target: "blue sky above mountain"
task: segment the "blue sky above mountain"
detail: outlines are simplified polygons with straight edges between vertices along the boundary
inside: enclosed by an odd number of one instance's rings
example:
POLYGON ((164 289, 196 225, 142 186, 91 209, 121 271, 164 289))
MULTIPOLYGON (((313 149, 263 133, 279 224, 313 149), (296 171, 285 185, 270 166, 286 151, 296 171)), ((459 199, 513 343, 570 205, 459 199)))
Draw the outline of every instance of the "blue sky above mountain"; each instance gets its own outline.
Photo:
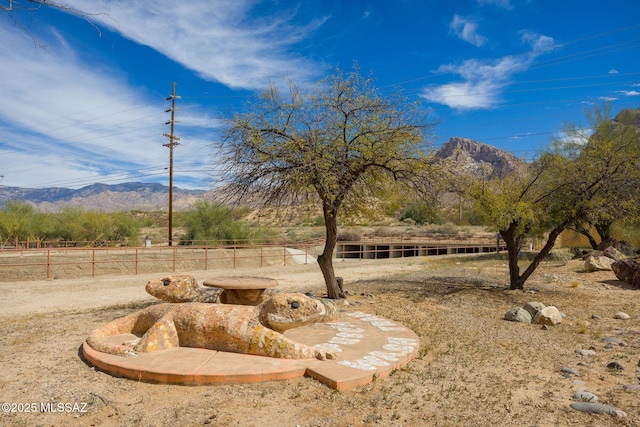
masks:
POLYGON ((206 188, 219 180, 211 142, 218 141, 220 117, 239 108, 270 81, 278 85, 287 77, 302 85, 316 82, 337 65, 347 70, 356 62, 364 74, 372 72, 381 91, 400 89, 411 99, 420 100, 438 122, 433 141, 436 147, 455 135, 491 144, 528 159, 567 123, 582 123, 584 110, 596 103, 610 100, 613 112, 640 106, 640 2, 628 0, 606 2, 584 1, 491 0, 441 1, 432 0, 366 1, 315 0, 294 3, 247 0, 140 1, 102 0, 68 0, 64 3, 90 13, 85 18, 48 8, 0 14, 0 61, 2 102, 0 112, 0 185, 30 187, 58 186, 76 188, 96 182, 111 183, 137 181, 168 183, 168 149, 164 147, 171 83, 177 82, 178 96, 175 128, 181 144, 175 148, 175 185, 187 188, 206 188))

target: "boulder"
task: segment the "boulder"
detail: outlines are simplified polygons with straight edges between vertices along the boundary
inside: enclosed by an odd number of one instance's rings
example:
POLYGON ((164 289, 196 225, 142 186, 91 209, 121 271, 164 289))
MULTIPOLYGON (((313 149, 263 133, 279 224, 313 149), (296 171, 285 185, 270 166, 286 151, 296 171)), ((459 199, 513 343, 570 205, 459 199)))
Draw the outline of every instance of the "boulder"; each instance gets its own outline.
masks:
POLYGON ((585 262, 585 269, 587 272, 604 271, 611 271, 612 269, 611 265, 616 261, 606 256, 596 256, 590 255, 585 262))
POLYGON ((524 307, 524 309, 528 311, 533 319, 537 313, 537 312, 545 308, 544 304, 540 302, 528 302, 524 307))
POLYGON ((619 241, 615 239, 606 239, 598 245, 597 249, 603 251, 610 246, 621 252, 626 256, 634 256, 635 248, 626 241, 622 240, 619 241))
POLYGON ((611 267, 613 271, 618 279, 634 286, 640 288, 640 263, 637 258, 627 258, 619 261, 614 262, 611 267))
POLYGON ((548 306, 537 312, 537 313, 533 319, 532 323, 550 326, 556 325, 562 322, 562 316, 559 310, 554 306, 548 306))
POLYGON ((525 323, 532 323, 532 316, 528 311, 523 308, 518 307, 512 309, 505 313, 504 318, 505 320, 518 322, 525 323))
POLYGON ((615 261, 619 261, 627 257, 621 252, 614 247, 610 246, 603 250, 603 255, 614 260, 615 261))

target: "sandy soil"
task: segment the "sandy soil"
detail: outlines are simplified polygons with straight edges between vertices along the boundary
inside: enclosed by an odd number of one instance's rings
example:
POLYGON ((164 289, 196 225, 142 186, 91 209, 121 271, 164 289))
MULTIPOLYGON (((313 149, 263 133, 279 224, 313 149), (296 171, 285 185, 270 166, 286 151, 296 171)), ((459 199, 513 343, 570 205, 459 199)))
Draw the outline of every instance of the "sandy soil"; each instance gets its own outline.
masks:
MULTIPOLYGON (((190 387, 143 383, 114 377, 91 368, 79 357, 79 347, 90 331, 108 321, 125 315, 157 301, 144 292, 144 283, 160 274, 8 283, 0 283, 0 367, 0 402, 14 403, 15 412, 0 413, 1 425, 162 426, 166 425, 277 426, 435 425, 468 426, 640 425, 640 391, 626 391, 624 385, 640 383, 637 370, 640 357, 640 294, 616 279, 612 272, 584 273, 581 261, 544 263, 522 291, 507 290, 507 270, 504 260, 451 257, 336 262, 336 273, 344 277, 349 294, 349 309, 379 314, 412 328, 421 338, 420 356, 404 369, 364 387, 339 393, 309 378, 278 382, 190 387), (544 331, 540 326, 502 321, 505 311, 530 301, 538 301, 558 307, 568 316, 562 324, 544 331), (570 409, 573 394, 580 389, 592 392, 603 402, 624 411, 627 416, 591 415, 570 409), (560 373, 563 366, 577 369, 581 375, 567 378, 560 373), (604 337, 617 337, 624 345, 607 346, 604 337), (593 349, 596 356, 577 356, 576 349, 593 349), (625 366, 621 372, 606 369, 611 361, 625 366), (630 320, 613 319, 619 310, 630 314, 630 320), (42 413, 41 401, 57 411, 42 413)), ((185 272, 201 280, 214 276, 257 275, 277 278, 283 290, 324 292, 321 273, 315 264, 257 269, 185 272)))

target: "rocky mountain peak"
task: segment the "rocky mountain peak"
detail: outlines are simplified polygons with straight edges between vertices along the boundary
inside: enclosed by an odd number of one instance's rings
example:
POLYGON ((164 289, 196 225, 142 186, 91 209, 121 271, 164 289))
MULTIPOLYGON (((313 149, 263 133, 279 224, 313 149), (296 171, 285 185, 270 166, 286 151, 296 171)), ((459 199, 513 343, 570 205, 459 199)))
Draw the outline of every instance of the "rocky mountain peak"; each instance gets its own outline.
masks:
POLYGON ((442 159, 447 159, 453 162, 459 171, 465 173, 479 173, 482 171, 489 171, 489 175, 503 176, 507 173, 516 169, 521 166, 524 162, 512 154, 498 148, 466 138, 457 137, 453 137, 436 152, 435 156, 442 159))
POLYGON ((618 113, 612 121, 618 123, 627 125, 631 125, 635 127, 640 127, 640 108, 635 109, 624 109, 618 113))

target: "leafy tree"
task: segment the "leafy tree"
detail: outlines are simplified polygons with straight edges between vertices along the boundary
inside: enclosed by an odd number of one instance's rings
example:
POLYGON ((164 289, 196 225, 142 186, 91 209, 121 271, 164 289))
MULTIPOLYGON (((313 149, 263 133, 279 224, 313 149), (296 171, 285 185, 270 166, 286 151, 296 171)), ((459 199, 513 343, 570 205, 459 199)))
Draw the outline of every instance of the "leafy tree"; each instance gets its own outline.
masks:
POLYGON ((242 200, 250 200, 264 207, 292 207, 311 202, 321 205, 326 231, 325 249, 318 258, 330 298, 339 298, 340 294, 333 267, 332 258, 337 241, 338 214, 357 205, 366 205, 380 184, 391 180, 409 183, 426 182, 419 177, 425 166, 425 130, 433 126, 427 120, 427 115, 418 104, 408 102, 397 92, 384 97, 375 89, 372 78, 363 78, 357 69, 347 74, 339 69, 306 92, 291 81, 285 92, 273 85, 253 102, 245 113, 237 113, 228 118, 220 153, 230 194, 242 200))
MULTIPOLYGON (((633 221, 639 217, 640 196, 637 190, 637 180, 629 178, 626 182, 618 183, 608 189, 608 203, 604 204, 599 210, 592 212, 584 218, 572 225, 571 229, 585 236, 594 250, 598 247, 599 243, 613 238, 613 227, 616 222, 633 221)), ((591 126, 596 131, 591 138, 599 140, 604 149, 611 149, 618 150, 621 155, 637 149, 637 141, 640 136, 640 109, 626 109, 622 111, 612 120, 608 120, 609 110, 609 104, 601 108, 596 108, 588 116, 591 126), (610 147, 604 143, 609 140, 610 147)), ((578 128, 571 128, 569 135, 579 144, 589 138, 585 131, 578 128)), ((640 174, 640 166, 635 171, 629 170, 630 174, 640 174)), ((628 153, 633 157, 635 153, 628 153)))
POLYGON ((35 218, 36 214, 35 208, 28 203, 17 200, 13 200, 7 202, 4 208, 0 212, 0 234, 5 242, 15 240, 22 242, 36 237, 34 226, 37 222, 35 218))
POLYGON ((87 242, 92 245, 100 245, 106 242, 117 242, 127 239, 132 239, 134 242, 138 240, 140 229, 140 222, 125 212, 106 213, 94 211, 86 211, 81 207, 64 207, 62 211, 54 216, 55 226, 54 237, 67 241, 82 242, 87 242))
POLYGON ((421 225, 426 224, 437 224, 442 223, 437 207, 431 204, 424 202, 419 202, 410 204, 404 208, 402 213, 399 219, 401 220, 411 219, 417 224, 421 225))
POLYGON ((236 213, 230 208, 218 203, 209 203, 208 201, 200 200, 195 203, 195 209, 184 212, 182 221, 187 230, 186 235, 183 241, 191 241, 198 240, 202 241, 209 240, 227 241, 246 240, 256 237, 255 230, 243 223, 237 220, 236 213))
POLYGON ((509 263, 510 285, 511 289, 522 289, 526 281, 552 249, 559 235, 574 224, 584 222, 602 215, 606 211, 615 214, 609 207, 620 201, 616 188, 637 189, 640 184, 638 169, 640 162, 640 138, 626 138, 626 132, 621 128, 608 132, 609 120, 602 114, 592 128, 596 132, 590 137, 575 139, 580 135, 567 131, 571 138, 557 141, 552 149, 542 154, 527 170, 515 172, 503 179, 474 179, 469 186, 469 194, 485 217, 485 221, 499 231, 507 246, 509 263), (545 244, 527 268, 521 274, 518 262, 518 254, 526 238, 546 234, 545 244))

